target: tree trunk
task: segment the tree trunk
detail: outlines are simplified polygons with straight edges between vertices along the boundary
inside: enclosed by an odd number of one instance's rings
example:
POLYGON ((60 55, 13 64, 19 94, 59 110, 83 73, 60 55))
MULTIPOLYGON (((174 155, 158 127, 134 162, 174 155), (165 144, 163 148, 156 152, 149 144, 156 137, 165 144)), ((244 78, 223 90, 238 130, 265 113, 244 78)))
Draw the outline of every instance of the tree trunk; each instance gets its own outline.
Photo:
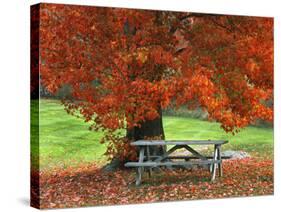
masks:
MULTIPOLYGON (((159 117, 153 120, 149 120, 144 122, 142 122, 140 127, 135 127, 132 129, 128 129, 127 132, 126 137, 131 141, 135 141, 144 139, 149 138, 153 139, 157 138, 163 140, 165 139, 165 136, 163 127, 162 114, 162 110, 160 109, 158 110, 159 116, 159 117)), ((161 146, 155 146, 150 148, 150 151, 151 155, 158 155, 162 154, 167 150, 161 146)))
MULTIPOLYGON (((163 139, 164 140, 165 138, 162 119, 162 113, 161 109, 157 112, 159 113, 159 117, 153 120, 146 121, 142 123, 141 122, 141 127, 134 127, 133 129, 127 130, 126 137, 131 141, 135 141, 139 140, 144 139, 147 137, 159 137, 159 139, 163 139)), ((112 172, 120 168, 123 168, 123 162, 120 161, 119 158, 114 158, 110 163, 103 167, 103 171, 108 172, 112 172)), ((163 146, 154 146, 150 148, 150 154, 153 155, 162 155, 165 151, 166 153, 166 148, 163 148, 163 146)))

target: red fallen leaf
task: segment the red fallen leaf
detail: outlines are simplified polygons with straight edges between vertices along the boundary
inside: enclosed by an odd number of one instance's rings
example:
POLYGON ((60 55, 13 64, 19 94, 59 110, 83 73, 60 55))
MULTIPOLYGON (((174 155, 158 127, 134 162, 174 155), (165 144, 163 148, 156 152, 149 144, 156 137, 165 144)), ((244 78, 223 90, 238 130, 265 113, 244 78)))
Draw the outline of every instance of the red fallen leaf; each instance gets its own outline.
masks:
POLYGON ((145 186, 136 187, 123 183, 123 181, 133 181, 135 177, 135 171, 121 170, 115 173, 107 173, 101 172, 101 169, 96 166, 88 166, 82 165, 77 169, 71 168, 60 171, 56 170, 57 181, 53 183, 49 183, 49 174, 43 171, 40 176, 40 188, 42 208, 61 208, 66 206, 98 205, 141 203, 157 201, 179 200, 226 197, 273 194, 273 174, 272 161, 268 160, 262 160, 253 159, 249 160, 241 160, 225 161, 223 168, 224 170, 224 178, 218 178, 213 182, 197 180, 210 177, 209 171, 197 169, 191 172, 186 170, 181 170, 168 173, 163 173, 151 178, 147 178, 144 174, 144 182, 145 186), (239 166, 239 171, 235 168, 239 166))
POLYGON ((78 197, 76 197, 72 199, 73 201, 77 202, 82 198, 78 197))
POLYGON ((50 207, 55 207, 56 205, 56 204, 51 202, 50 205, 50 207))
POLYGON ((194 193, 196 189, 195 186, 191 186, 193 187, 191 189, 192 193, 194 193))

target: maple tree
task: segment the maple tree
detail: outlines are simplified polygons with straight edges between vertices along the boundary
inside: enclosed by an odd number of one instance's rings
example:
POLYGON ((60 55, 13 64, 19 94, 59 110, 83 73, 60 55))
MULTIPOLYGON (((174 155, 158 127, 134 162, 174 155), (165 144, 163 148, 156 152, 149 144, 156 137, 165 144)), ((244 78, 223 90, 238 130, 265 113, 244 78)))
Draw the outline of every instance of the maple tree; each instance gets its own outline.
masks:
POLYGON ((91 123, 91 129, 104 131, 105 135, 102 142, 109 141, 107 155, 111 157, 117 157, 122 159, 135 156, 128 141, 150 137, 165 139, 162 123, 162 109, 172 105, 176 107, 184 105, 191 109, 199 106, 208 112, 210 120, 218 121, 226 132, 234 133, 258 119, 273 121, 273 108, 264 103, 268 100, 273 99, 273 19, 269 18, 205 14, 182 12, 159 11, 77 6, 53 4, 40 4, 40 76, 42 84, 52 93, 56 93, 60 87, 67 85, 71 87, 71 95, 63 101, 65 108, 71 115, 77 115, 77 110, 86 121, 91 123), (127 133, 125 139, 121 131, 125 129, 127 133))

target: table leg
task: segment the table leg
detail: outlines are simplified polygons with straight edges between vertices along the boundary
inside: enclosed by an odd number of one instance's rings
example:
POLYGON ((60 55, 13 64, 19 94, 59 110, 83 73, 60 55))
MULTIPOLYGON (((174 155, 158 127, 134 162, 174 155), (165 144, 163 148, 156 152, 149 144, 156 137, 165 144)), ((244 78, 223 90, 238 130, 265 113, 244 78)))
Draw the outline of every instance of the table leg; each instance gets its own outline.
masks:
POLYGON ((214 153, 213 162, 214 162, 212 166, 212 174, 211 181, 214 181, 215 180, 216 172, 217 164, 215 162, 216 159, 217 161, 218 147, 216 144, 214 148, 214 153))
POLYGON ((218 166, 219 170, 219 176, 222 177, 223 175, 222 166, 221 151, 221 145, 218 145, 218 151, 217 149, 218 153, 218 158, 219 162, 218 166))
MULTIPOLYGON (((198 152, 194 149, 187 145, 184 145, 183 147, 190 152, 196 157, 199 159, 204 160, 209 160, 207 158, 198 152)), ((207 169, 210 167, 207 165, 203 165, 204 170, 205 169, 207 169)))
POLYGON ((212 171, 213 165, 211 164, 210 163, 209 168, 210 173, 212 173, 212 171))
MULTIPOLYGON (((143 171, 143 167, 139 167, 137 168, 136 177, 136 184, 137 186, 141 184, 141 179, 143 171)), ((145 150, 143 146, 141 146, 140 149, 139 158, 139 162, 143 162, 144 158, 144 150, 145 150)))
MULTIPOLYGON (((146 146, 146 151, 147 161, 150 161, 151 157, 150 159, 150 153, 149 146, 146 146)), ((149 167, 148 170, 148 176, 151 177, 152 173, 152 168, 149 167)))

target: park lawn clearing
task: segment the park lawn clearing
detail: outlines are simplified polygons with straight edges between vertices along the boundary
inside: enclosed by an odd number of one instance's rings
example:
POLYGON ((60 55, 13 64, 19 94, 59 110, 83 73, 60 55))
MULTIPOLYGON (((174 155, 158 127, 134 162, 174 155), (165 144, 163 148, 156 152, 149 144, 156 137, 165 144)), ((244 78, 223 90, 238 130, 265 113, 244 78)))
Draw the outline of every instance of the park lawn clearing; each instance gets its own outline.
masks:
MULTIPOLYGON (((39 147, 40 155, 40 170, 45 170, 60 167, 65 168, 79 166, 81 163, 88 164, 96 163, 103 164, 107 163, 106 158, 103 154, 106 149, 106 144, 100 144, 99 142, 104 133, 100 132, 88 131, 89 125, 82 120, 68 114, 58 100, 42 99, 40 101, 40 143, 39 147)), ((273 150, 273 128, 248 127, 241 130, 241 132, 234 136, 226 133, 220 128, 218 123, 205 121, 197 119, 181 117, 164 116, 163 119, 166 139, 173 140, 189 140, 194 139, 199 140, 210 139, 217 140, 221 139, 225 140, 229 140, 229 143, 223 146, 223 150, 229 149, 246 151, 252 154, 256 157, 265 157, 272 158, 273 150)), ((31 144, 33 154, 38 154, 36 151, 36 143, 31 144)))
MULTIPOLYGON (((91 162, 105 163, 107 158, 103 155, 107 145, 100 144, 99 141, 103 134, 102 132, 97 132, 89 131, 89 124, 84 122, 83 120, 67 114, 63 107, 58 100, 54 100, 40 99, 40 126, 39 130, 40 136, 39 135, 40 169, 44 170, 52 168, 75 166, 82 163, 93 163, 91 162)), ((32 143, 33 147, 32 152, 36 147, 36 143, 32 143)))

